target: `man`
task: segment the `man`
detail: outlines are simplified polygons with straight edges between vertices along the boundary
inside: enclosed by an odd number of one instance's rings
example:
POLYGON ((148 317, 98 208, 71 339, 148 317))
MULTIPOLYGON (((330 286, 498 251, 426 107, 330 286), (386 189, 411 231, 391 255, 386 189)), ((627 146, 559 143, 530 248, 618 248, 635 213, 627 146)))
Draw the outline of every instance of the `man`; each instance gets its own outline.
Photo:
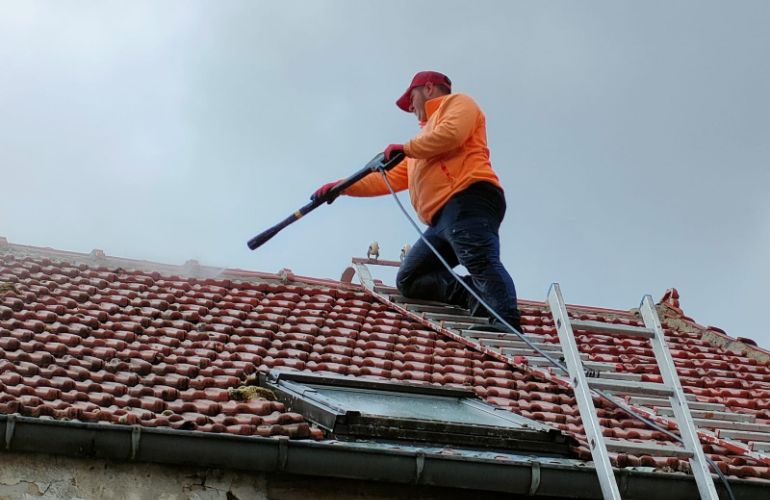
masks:
MULTIPOLYGON (((409 190, 411 201, 421 220, 429 226, 423 235, 452 267, 462 264, 470 274, 462 278, 507 322, 520 332, 520 320, 514 283, 501 262, 498 230, 506 209, 502 186, 490 163, 484 115, 476 103, 467 95, 451 93, 451 80, 446 76, 433 70, 416 73, 406 92, 395 102, 402 111, 414 113, 423 130, 405 144, 391 144, 385 150, 386 161, 396 152, 403 152, 406 158, 386 174, 395 191, 409 190)), ((402 263, 397 276, 397 288, 407 297, 442 301, 469 308, 474 315, 491 317, 491 324, 482 329, 509 331, 488 313, 446 269, 421 238, 413 246, 402 263)), ((343 192, 351 196, 377 196, 391 193, 380 173, 372 173, 343 192)), ((338 181, 323 185, 313 194, 312 199, 323 197, 338 181)))

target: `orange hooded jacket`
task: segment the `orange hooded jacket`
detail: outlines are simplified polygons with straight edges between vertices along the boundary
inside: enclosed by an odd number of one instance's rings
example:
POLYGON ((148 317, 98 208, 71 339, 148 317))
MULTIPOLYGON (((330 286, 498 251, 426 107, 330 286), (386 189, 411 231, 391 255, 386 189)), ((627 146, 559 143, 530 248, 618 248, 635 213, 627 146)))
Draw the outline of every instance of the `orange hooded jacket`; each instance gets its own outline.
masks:
MULTIPOLYGON (((472 98, 463 94, 449 94, 426 101, 427 120, 421 132, 403 146, 407 158, 387 173, 388 180, 395 191, 409 190, 411 201, 423 223, 430 224, 434 216, 452 196, 476 182, 487 181, 503 189, 491 166, 487 144, 485 118, 484 114, 472 98)), ((346 195, 362 197, 384 195, 390 192, 381 174, 375 171, 344 191, 346 195)))

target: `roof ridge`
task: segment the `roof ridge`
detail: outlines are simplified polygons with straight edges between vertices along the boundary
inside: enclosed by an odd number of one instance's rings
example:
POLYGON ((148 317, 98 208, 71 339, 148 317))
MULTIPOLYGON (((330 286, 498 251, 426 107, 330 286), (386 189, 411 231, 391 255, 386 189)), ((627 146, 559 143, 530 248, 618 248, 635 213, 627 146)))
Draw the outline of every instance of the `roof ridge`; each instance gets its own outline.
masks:
POLYGON ((271 273, 233 268, 202 265, 195 259, 190 259, 181 265, 165 263, 141 259, 137 259, 107 255, 102 249, 93 249, 90 253, 85 253, 46 247, 9 243, 7 238, 0 236, 0 254, 6 253, 49 258, 74 264, 83 264, 95 267, 105 267, 120 268, 144 272, 154 272, 164 275, 192 279, 233 279, 242 281, 294 283, 299 284, 317 285, 349 289, 360 289, 360 285, 345 283, 335 280, 297 275, 287 268, 282 268, 276 273, 271 273))
POLYGON ((680 308, 673 307, 666 303, 659 303, 658 310, 661 320, 668 327, 699 334, 704 341, 713 346, 730 350, 762 362, 770 362, 770 351, 758 346, 753 340, 740 337, 732 337, 720 328, 713 326, 704 326, 685 314, 680 308))

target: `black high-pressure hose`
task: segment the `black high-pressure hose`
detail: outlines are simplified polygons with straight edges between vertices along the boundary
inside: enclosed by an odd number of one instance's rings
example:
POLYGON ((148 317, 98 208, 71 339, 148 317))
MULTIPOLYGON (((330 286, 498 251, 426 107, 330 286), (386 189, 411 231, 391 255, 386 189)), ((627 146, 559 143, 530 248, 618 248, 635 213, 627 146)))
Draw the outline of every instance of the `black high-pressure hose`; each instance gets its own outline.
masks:
MULTIPOLYGON (((523 341, 531 348, 546 359, 552 364, 565 372, 569 373, 566 366, 536 346, 520 332, 514 328, 506 321, 490 306, 463 280, 457 275, 453 269, 427 239, 416 223, 406 210, 392 187, 384 169, 379 169, 386 184, 397 204, 407 219, 420 236, 422 240, 457 281, 489 312, 501 323, 523 341)), ((678 442, 683 443, 682 438, 643 416, 636 413, 630 406, 612 399, 607 393, 594 389, 590 389, 605 400, 619 408, 651 428, 665 434, 678 442)), ((728 480, 713 460, 704 454, 705 459, 721 480, 730 499, 736 500, 728 480)))

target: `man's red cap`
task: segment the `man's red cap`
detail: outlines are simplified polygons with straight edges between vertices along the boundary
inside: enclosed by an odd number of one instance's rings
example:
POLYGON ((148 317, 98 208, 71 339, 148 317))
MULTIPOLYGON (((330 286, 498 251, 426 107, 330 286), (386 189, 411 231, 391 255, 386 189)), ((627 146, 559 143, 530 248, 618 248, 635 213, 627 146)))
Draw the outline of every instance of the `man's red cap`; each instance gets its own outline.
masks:
POLYGON ((447 76, 441 73, 433 71, 422 71, 415 74, 411 83, 404 94, 396 101, 397 106, 404 111, 409 112, 411 101, 411 92, 414 88, 422 86, 429 83, 446 85, 451 90, 451 81, 447 76))

